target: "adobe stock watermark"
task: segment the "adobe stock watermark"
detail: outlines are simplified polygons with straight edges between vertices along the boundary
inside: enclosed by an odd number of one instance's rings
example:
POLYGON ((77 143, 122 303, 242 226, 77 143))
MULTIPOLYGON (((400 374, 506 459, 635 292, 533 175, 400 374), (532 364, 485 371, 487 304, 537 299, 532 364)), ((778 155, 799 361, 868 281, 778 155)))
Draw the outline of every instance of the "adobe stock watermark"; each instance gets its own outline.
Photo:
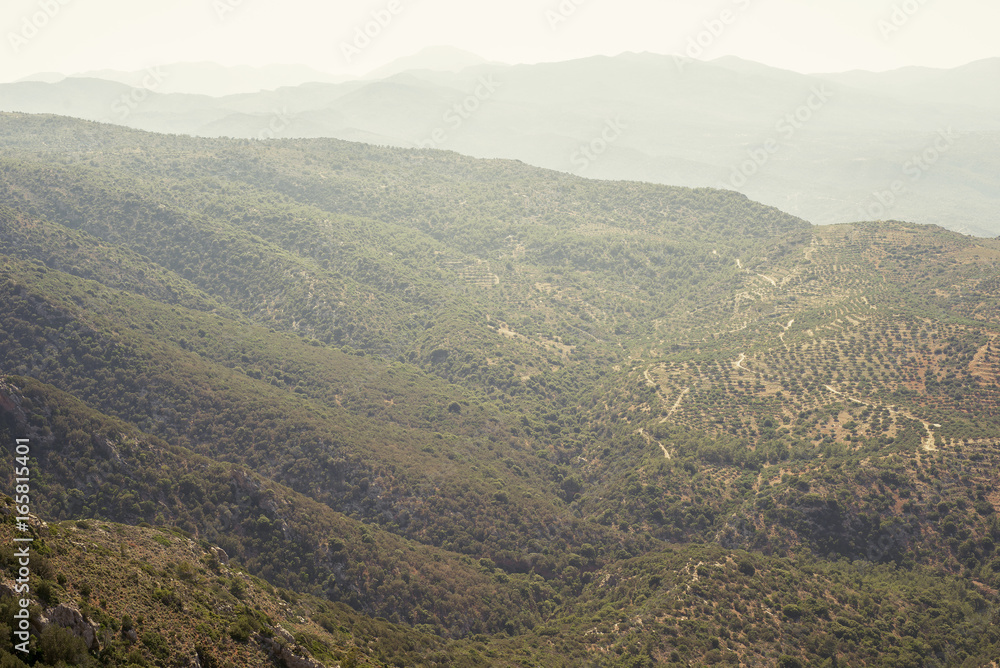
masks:
POLYGON ((878 29, 883 39, 888 41, 892 35, 899 31, 908 24, 921 9, 927 4, 929 0, 903 0, 905 1, 893 5, 892 10, 888 17, 880 19, 877 23, 878 29))
POLYGON ((267 127, 258 132, 256 139, 263 141, 277 138, 278 134, 287 129, 291 124, 291 118, 287 109, 283 107, 280 111, 276 111, 271 115, 267 127))
POLYGON ((769 162, 771 158, 781 150, 783 143, 792 140, 796 134, 810 122, 814 117, 834 96, 834 92, 824 83, 812 87, 804 103, 778 120, 774 125, 775 136, 770 137, 759 146, 747 150, 748 159, 732 169, 729 179, 729 185, 736 189, 741 188, 769 162))
POLYGON ((682 55, 674 55, 674 61, 679 71, 683 72, 684 67, 696 59, 701 58, 727 31, 729 27, 735 24, 743 13, 751 7, 752 0, 732 0, 735 10, 730 8, 722 9, 717 16, 703 21, 701 30, 689 36, 682 55))
POLYGON ((589 0, 563 0, 554 8, 550 8, 545 11, 545 17, 552 31, 558 30, 560 26, 570 20, 576 13, 579 7, 587 3, 589 0))
POLYGON ((619 139, 623 131, 629 126, 617 115, 614 119, 610 119, 605 122, 600 134, 588 143, 579 146, 578 150, 571 156, 571 161, 579 171, 584 171, 595 161, 608 150, 611 145, 619 139))
POLYGON ((158 66, 147 69, 145 74, 139 85, 121 96, 111 104, 111 110, 117 117, 118 122, 123 122, 144 102, 148 99, 149 95, 158 89, 167 76, 158 66))
POLYGON ((389 0, 384 8, 373 10, 370 14, 371 19, 362 24, 355 27, 352 41, 341 41, 340 46, 341 52, 347 63, 349 64, 366 49, 392 24, 394 20, 403 10, 402 0, 389 0))
POLYGON ((13 635, 21 642, 14 645, 17 651, 27 654, 29 650, 30 630, 30 617, 29 608, 32 602, 30 598, 30 544, 33 540, 29 527, 31 470, 30 469, 30 439, 15 439, 15 513, 15 528, 21 534, 14 537, 15 547, 14 556, 17 560, 18 569, 14 592, 23 596, 17 602, 13 625, 13 635))
POLYGON ((213 8, 219 20, 225 20, 229 14, 233 13, 244 4, 245 0, 213 0, 212 3, 213 8))
POLYGON ((906 185, 907 181, 916 183, 954 146, 958 136, 950 125, 946 130, 939 130, 933 141, 922 152, 915 154, 901 166, 901 178, 893 180, 885 189, 874 191, 870 199, 860 206, 861 220, 881 220, 908 190, 906 185))
POLYGON ((455 104, 442 114, 442 120, 448 127, 438 127, 433 130, 428 138, 417 143, 418 148, 434 148, 446 141, 449 137, 448 128, 452 131, 457 130, 479 110, 484 102, 490 98, 501 85, 492 75, 479 76, 475 90, 463 100, 455 104))
POLYGON ((61 13, 63 8, 73 0, 37 0, 38 10, 21 18, 18 32, 11 31, 7 33, 8 40, 14 52, 18 53, 61 13))

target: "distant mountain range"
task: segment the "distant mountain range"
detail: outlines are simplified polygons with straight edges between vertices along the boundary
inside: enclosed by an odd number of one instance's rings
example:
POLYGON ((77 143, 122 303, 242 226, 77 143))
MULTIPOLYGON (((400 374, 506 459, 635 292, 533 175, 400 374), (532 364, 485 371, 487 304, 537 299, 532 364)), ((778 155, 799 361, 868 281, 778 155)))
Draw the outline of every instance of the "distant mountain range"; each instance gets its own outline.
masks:
POLYGON ((58 83, 68 78, 97 79, 119 83, 132 87, 146 87, 162 94, 176 93, 211 96, 215 97, 251 93, 311 82, 341 83, 349 77, 337 76, 300 65, 275 65, 264 67, 239 66, 229 67, 207 62, 196 63, 178 63, 152 67, 134 71, 107 70, 95 70, 78 73, 69 77, 55 72, 44 72, 21 79, 19 83, 24 82, 58 83))
POLYGON ((432 49, 372 73, 371 78, 342 81, 306 68, 222 68, 210 65, 177 65, 139 73, 101 72, 56 81, 57 77, 0 85, 0 110, 53 113, 162 132, 264 139, 329 137, 396 146, 450 149, 477 157, 505 157, 589 177, 732 189, 819 224, 875 219, 899 219, 936 224, 980 237, 1000 235, 1000 182, 1000 89, 989 83, 999 80, 1000 59, 984 60, 950 70, 909 68, 893 71, 804 75, 730 57, 704 62, 646 53, 528 65, 489 64, 471 53, 432 49))

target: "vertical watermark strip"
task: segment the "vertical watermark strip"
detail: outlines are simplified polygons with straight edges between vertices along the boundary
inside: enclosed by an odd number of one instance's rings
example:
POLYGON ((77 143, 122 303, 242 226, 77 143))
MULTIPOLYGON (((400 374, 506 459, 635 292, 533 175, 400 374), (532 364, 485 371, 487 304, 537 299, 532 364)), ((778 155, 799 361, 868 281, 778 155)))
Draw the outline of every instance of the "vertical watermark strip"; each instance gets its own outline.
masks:
POLYGON ((14 555, 19 565, 14 592, 23 596, 17 602, 17 610, 14 615, 13 634, 15 639, 20 640, 14 644, 17 651, 27 654, 29 650, 30 629, 29 608, 31 601, 28 597, 30 593, 30 544, 33 540, 29 529, 30 499, 30 439, 16 439, 15 448, 15 493, 16 529, 21 535, 14 535, 15 549, 14 555))

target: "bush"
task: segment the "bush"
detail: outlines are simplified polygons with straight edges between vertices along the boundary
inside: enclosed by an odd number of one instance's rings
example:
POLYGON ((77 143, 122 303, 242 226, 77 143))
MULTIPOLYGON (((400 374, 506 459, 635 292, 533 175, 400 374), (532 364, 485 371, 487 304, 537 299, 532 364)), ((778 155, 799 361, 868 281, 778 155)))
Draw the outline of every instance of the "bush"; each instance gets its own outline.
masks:
POLYGON ((211 651, 209 648, 201 644, 196 644, 195 649, 200 665, 204 668, 221 668, 222 664, 211 651))
POLYGON ((69 630, 54 624, 50 624, 44 629, 38 642, 38 649, 45 662, 54 665, 60 662, 68 664, 86 666, 96 665, 89 655, 86 645, 83 640, 75 635, 69 630))
POLYGON ((242 616, 229 626, 228 632, 231 638, 238 642, 244 642, 248 641, 254 631, 253 625, 247 617, 242 616))
POLYGON ((246 588, 244 583, 241 579, 234 577, 230 583, 229 591, 235 598, 242 599, 246 593, 246 588))
POLYGON ((47 580, 42 580, 35 588, 35 592, 42 601, 49 607, 58 605, 59 601, 53 586, 53 583, 47 580))
POLYGON ((188 581, 193 580, 196 576, 195 568, 188 561, 182 561, 176 565, 175 570, 179 579, 188 581))
POLYGON ((794 604, 788 604, 783 607, 782 611, 785 616, 791 619, 796 620, 802 615, 802 611, 800 607, 794 604))
POLYGON ((123 613, 121 619, 121 629, 122 633, 126 633, 130 630, 134 628, 134 623, 132 617, 127 613, 123 613))
POLYGON ((141 638, 142 642, 157 658, 166 659, 169 654, 169 648, 167 642, 159 633, 152 631, 144 632, 141 638))
POLYGON ((183 605, 180 599, 174 590, 167 588, 158 588, 153 590, 153 598, 168 607, 173 607, 181 611, 183 605))

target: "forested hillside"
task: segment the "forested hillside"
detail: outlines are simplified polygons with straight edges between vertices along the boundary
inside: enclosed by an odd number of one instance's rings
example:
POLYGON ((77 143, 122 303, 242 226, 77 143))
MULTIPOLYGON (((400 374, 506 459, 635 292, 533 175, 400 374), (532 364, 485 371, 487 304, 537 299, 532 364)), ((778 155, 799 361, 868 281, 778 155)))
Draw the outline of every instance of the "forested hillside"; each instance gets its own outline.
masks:
MULTIPOLYGON (((35 551, 54 565, 33 575, 33 589, 84 609, 108 641, 86 654, 102 665, 168 665, 228 637, 207 665, 252 665, 278 621, 275 597, 303 608, 286 624, 295 644, 324 665, 557 666, 747 665, 986 666, 1000 659, 996 622, 1000 569, 997 467, 1000 450, 1000 242, 894 221, 818 227, 731 192, 588 180, 512 162, 326 140, 251 141, 158 135, 50 116, 0 114, 0 439, 33 441, 33 513, 62 528, 36 539, 35 551), (85 597, 78 582, 101 580, 80 546, 95 528, 111 563, 120 560, 110 536, 122 535, 121 566, 148 574, 85 597), (122 636, 123 613, 166 625, 158 640, 122 636), (225 573, 208 557, 215 546, 233 560, 225 573), (165 551, 126 549, 162 537, 165 551), (253 583, 254 598, 243 601, 236 580, 253 583), (204 629, 173 613, 198 610, 204 629)), ((56 664, 39 646, 32 665, 56 664)))
POLYGON ((1000 76, 1000 58, 988 58, 949 69, 919 68, 809 75, 729 56, 706 61, 665 54, 628 52, 545 63, 506 65, 460 56, 462 63, 444 67, 425 61, 410 61, 361 79, 332 82, 316 71, 305 80, 291 71, 247 91, 233 92, 245 76, 202 65, 165 66, 134 73, 94 72, 56 80, 0 83, 0 110, 63 115, 150 131, 208 137, 271 138, 334 138, 407 148, 431 147, 479 157, 519 159, 536 166, 598 178, 730 189, 821 224, 832 224, 890 216, 981 236, 997 237, 1000 190, 996 182, 1000 101, 995 84, 1000 76))

